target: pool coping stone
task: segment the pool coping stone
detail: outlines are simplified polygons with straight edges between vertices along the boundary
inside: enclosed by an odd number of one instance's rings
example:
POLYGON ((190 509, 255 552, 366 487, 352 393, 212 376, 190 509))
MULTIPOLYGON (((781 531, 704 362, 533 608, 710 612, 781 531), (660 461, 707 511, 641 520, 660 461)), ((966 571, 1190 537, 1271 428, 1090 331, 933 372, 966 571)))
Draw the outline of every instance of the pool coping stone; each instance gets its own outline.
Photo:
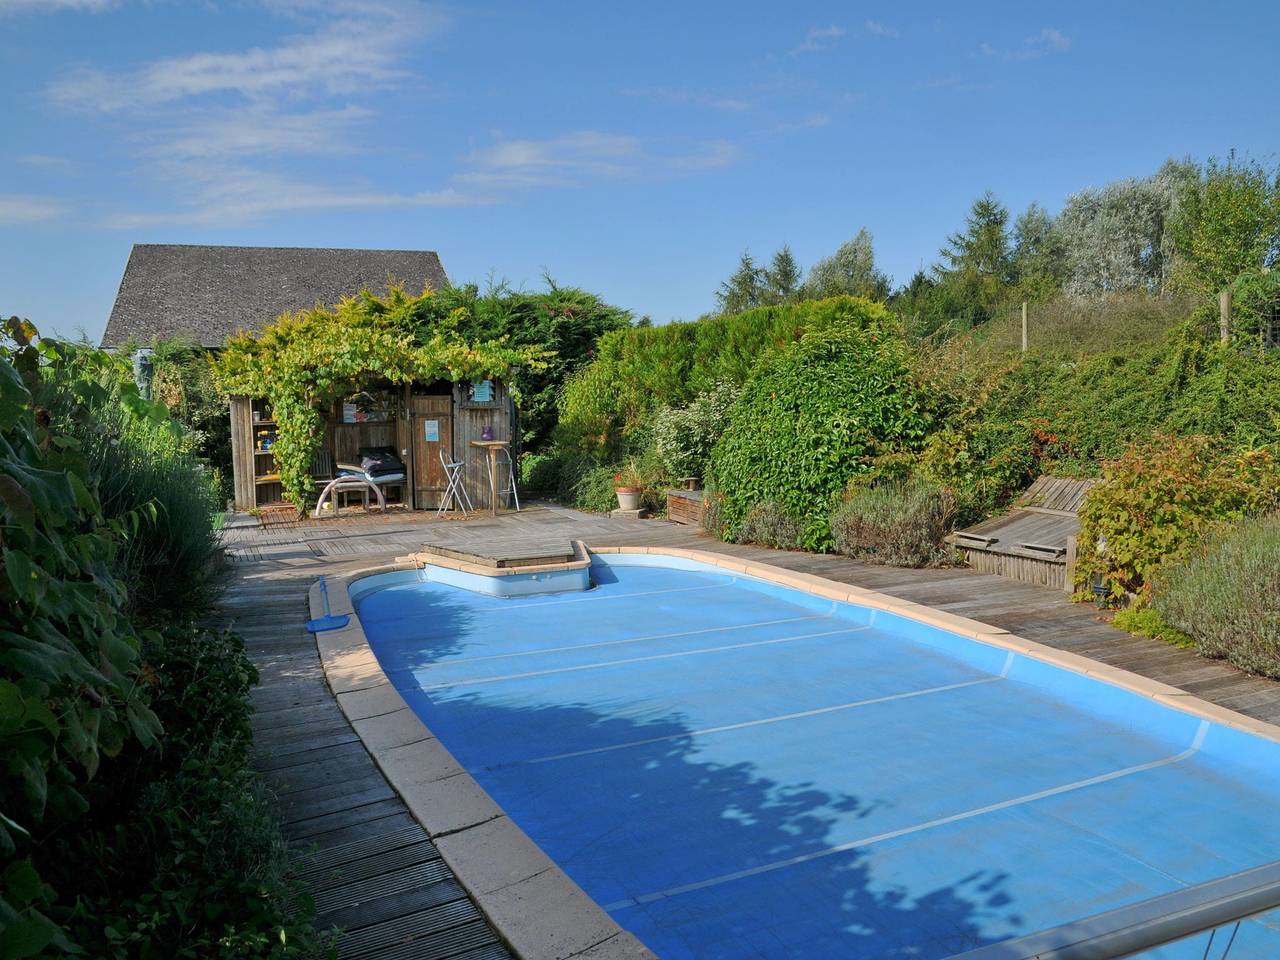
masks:
MULTIPOLYGON (((352 616, 345 628, 315 635, 327 681, 344 713, 382 773, 432 839, 446 863, 503 940, 520 960, 657 960, 655 955, 590 898, 500 807, 415 714, 379 666, 350 599, 349 584, 372 575, 419 568, 426 563, 462 568, 465 562, 428 554, 412 554, 389 564, 370 566, 329 582, 330 612, 352 616)), ((700 550, 666 547, 594 547, 588 552, 580 540, 573 543, 583 556, 629 554, 666 556, 697 561, 832 600, 852 603, 900 616, 1053 665, 1147 697, 1182 712, 1279 743, 1280 727, 1213 704, 1188 692, 1132 672, 1022 638, 1007 630, 874 591, 762 563, 700 550)), ((550 569, 543 567, 477 568, 473 572, 499 576, 550 569)), ((309 589, 311 617, 324 613, 319 579, 309 589)))

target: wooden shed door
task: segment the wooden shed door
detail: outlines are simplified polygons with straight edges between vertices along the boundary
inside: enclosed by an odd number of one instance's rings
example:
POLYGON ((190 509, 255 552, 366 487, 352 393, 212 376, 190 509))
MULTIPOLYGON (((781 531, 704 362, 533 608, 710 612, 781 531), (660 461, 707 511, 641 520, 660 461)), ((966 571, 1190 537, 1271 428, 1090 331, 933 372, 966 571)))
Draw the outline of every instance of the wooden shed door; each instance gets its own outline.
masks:
POLYGON ((423 509, 438 507, 447 483, 439 452, 444 451, 446 459, 452 459, 452 396, 440 396, 412 396, 410 402, 413 443, 413 477, 416 508, 423 509))

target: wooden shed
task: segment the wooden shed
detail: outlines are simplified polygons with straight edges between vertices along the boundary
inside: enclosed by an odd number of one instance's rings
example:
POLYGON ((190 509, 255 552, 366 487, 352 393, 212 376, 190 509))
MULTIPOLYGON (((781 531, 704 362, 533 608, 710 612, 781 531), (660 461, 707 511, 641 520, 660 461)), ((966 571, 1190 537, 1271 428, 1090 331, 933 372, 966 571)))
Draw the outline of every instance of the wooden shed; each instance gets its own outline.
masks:
POLYGON ((1094 480, 1079 480, 1041 476, 1019 497, 1009 512, 950 535, 947 540, 963 553, 970 566, 980 571, 1071 592, 1074 569, 1076 536, 1079 530, 1078 510, 1094 480))
MULTIPOLYGON (((356 463, 361 447, 392 447, 405 466, 406 480, 402 485, 388 484, 389 499, 415 509, 437 509, 447 484, 440 456, 466 463, 465 486, 476 509, 489 507, 490 489, 485 452, 471 445, 489 425, 495 439, 512 441, 511 456, 518 457, 518 422, 514 404, 505 383, 495 380, 472 384, 441 381, 432 384, 374 385, 356 397, 335 404, 326 414, 323 443, 311 469, 319 484, 331 477, 338 463, 356 463)), ((271 448, 278 427, 267 402, 261 399, 238 396, 230 400, 232 456, 236 507, 245 511, 283 502, 284 492, 271 448)), ((508 507, 504 476, 500 480, 499 507, 508 507)))

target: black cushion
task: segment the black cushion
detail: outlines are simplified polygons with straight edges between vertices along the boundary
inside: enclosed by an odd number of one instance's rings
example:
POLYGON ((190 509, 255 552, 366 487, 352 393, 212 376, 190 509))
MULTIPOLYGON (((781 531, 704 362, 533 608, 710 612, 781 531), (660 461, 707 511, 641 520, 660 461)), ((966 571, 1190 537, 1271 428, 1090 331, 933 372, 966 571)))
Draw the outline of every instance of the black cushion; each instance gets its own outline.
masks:
POLYGON ((371 476, 390 473, 404 473, 405 467, 393 447, 385 446, 383 447, 363 447, 359 448, 360 465, 363 470, 371 476))

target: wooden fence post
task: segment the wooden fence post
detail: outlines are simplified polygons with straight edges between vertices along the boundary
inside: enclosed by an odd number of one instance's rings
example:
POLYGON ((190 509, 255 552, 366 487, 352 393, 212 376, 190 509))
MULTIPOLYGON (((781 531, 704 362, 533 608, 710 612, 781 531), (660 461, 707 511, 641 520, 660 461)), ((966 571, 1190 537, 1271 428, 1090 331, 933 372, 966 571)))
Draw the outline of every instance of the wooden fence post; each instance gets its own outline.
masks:
POLYGON ((1024 300, 1021 305, 1021 348, 1023 353, 1028 352, 1028 304, 1024 300))
POLYGON ((1220 338, 1223 343, 1231 343, 1231 317, 1232 295, 1231 290, 1224 290, 1219 294, 1220 330, 1220 338))
POLYGON ((1066 543, 1064 592, 1068 594, 1074 593, 1074 583, 1077 564, 1077 553, 1078 549, 1076 536, 1069 536, 1066 543))

